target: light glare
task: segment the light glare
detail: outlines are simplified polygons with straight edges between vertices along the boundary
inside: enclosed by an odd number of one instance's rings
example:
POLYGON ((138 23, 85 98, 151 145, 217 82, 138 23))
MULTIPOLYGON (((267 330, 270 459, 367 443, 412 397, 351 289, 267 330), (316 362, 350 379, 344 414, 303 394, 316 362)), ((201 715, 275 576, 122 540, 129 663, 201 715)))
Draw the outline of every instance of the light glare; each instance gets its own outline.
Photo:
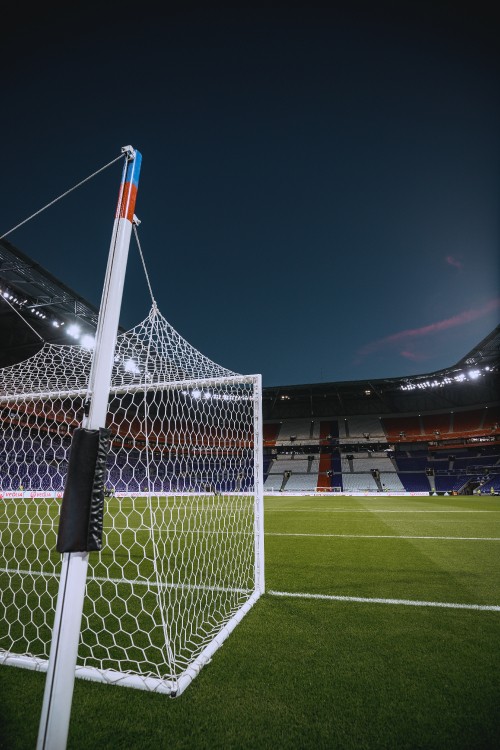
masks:
POLYGON ((94 349, 95 345, 95 339, 92 335, 88 334, 84 334, 86 335, 83 335, 80 341, 81 345, 85 348, 90 350, 94 349))

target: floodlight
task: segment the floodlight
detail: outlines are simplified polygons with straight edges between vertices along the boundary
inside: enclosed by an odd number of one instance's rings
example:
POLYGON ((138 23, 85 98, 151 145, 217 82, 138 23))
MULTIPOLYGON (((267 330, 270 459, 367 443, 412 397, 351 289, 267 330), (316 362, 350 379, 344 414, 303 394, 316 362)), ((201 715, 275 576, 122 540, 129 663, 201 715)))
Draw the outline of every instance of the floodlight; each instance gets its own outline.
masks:
POLYGON ((139 368, 137 364, 133 359, 130 359, 124 362, 124 368, 126 372, 130 372, 131 373, 136 374, 140 372, 139 368))
POLYGON ((81 344, 84 348, 92 350, 95 346, 95 337, 89 334, 85 334, 81 337, 80 342, 81 344))
POLYGON ((71 324, 70 324, 67 330, 68 335, 76 339, 79 338, 81 330, 79 326, 75 323, 71 324))

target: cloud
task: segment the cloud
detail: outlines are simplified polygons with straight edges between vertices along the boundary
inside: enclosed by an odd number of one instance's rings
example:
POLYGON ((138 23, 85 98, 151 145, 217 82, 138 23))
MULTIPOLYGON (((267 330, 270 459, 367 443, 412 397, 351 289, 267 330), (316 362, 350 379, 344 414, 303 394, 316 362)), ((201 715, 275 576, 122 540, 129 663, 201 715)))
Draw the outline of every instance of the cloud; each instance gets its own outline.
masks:
POLYGON ((447 255, 445 259, 448 264, 455 267, 460 270, 463 268, 463 263, 451 255, 447 255))
POLYGON ((404 358, 417 362, 426 360, 428 358, 425 354, 412 351, 407 349, 408 350, 401 350, 400 355, 404 358))
POLYGON ((358 361, 369 355, 392 346, 399 345, 406 347, 400 351, 401 355, 407 358, 414 358, 420 356, 413 353, 411 348, 411 344, 414 340, 440 333, 449 329, 465 325, 489 314, 500 307, 500 297, 487 301, 481 308, 465 310, 452 317, 418 328, 404 330, 371 342, 360 348, 357 353, 358 357, 358 361))

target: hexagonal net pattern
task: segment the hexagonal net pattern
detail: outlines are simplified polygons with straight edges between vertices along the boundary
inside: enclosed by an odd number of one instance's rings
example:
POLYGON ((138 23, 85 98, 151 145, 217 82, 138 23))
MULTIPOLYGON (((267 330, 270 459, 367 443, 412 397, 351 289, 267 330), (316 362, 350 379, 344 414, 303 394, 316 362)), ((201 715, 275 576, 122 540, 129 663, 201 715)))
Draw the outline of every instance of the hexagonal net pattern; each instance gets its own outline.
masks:
MULTIPOLYGON (((176 333, 154 306, 143 323, 118 337, 106 425, 112 433, 107 469, 102 551, 89 553, 89 563, 76 676, 177 695, 181 693, 260 595, 263 587, 261 415, 260 376, 240 376, 209 361, 176 333)), ((81 425, 86 401, 92 353, 78 346, 45 345, 35 357, 0 371, 1 460, 0 477, 0 659, 3 663, 43 670, 47 667, 62 557, 56 550, 60 505, 64 489, 73 429, 81 425)))

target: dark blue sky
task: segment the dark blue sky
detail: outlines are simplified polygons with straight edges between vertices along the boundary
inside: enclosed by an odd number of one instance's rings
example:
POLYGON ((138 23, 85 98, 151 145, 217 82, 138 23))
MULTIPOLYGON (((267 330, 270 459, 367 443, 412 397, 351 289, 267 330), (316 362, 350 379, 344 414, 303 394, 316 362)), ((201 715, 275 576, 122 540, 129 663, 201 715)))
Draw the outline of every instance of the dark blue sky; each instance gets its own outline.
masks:
MULTIPOLYGON (((102 11, 91 6, 41 7, 14 20, 2 37, 2 132, 1 234, 119 155, 127 143, 142 151, 143 162, 136 209, 141 244, 156 300, 163 315, 190 343, 219 364, 242 373, 262 373, 264 386, 400 376, 432 371, 455 363, 498 324, 500 315, 499 233, 500 225, 500 92, 499 23, 492 4, 407 2, 332 3, 328 10, 306 3, 197 7, 184 2, 156 10, 146 2, 102 11)), ((13 233, 7 239, 92 303, 99 306, 121 172, 121 161, 13 233)), ((150 301, 136 246, 132 241, 121 322, 128 329, 148 315, 150 301)))

